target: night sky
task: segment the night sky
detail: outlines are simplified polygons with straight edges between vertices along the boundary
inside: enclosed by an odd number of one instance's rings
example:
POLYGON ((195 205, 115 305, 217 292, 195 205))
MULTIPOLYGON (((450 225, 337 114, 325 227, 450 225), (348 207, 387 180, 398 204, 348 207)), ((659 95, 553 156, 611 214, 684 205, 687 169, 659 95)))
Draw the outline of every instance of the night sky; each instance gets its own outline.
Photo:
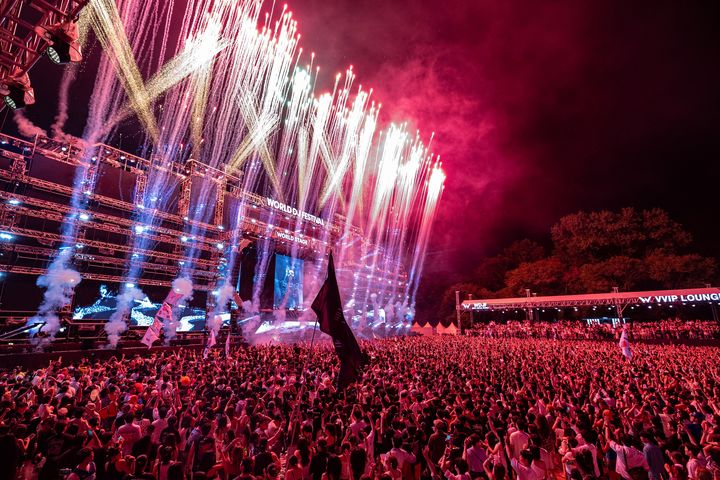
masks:
POLYGON ((720 180, 716 163, 720 157, 720 3, 609 1, 416 1, 399 3, 376 0, 350 1, 296 0, 289 5, 298 17, 304 49, 314 50, 329 83, 335 72, 352 63, 361 83, 373 86, 387 121, 409 119, 426 135, 435 130, 434 150, 440 154, 448 176, 426 272, 445 273, 432 277, 450 281, 464 279, 483 256, 493 254, 513 240, 527 236, 541 240, 549 238, 549 227, 564 215, 583 209, 617 209, 624 206, 665 208, 692 232, 702 253, 718 255, 717 187, 720 180))
MULTIPOLYGON (((393 2, 378 0, 293 0, 288 4, 298 20, 304 52, 314 51, 321 69, 318 92, 331 87, 335 74, 353 64, 358 83, 375 89, 375 99, 383 104, 382 122, 410 120, 427 141, 434 130, 433 150, 441 156, 447 180, 426 269, 425 286, 467 279, 479 261, 517 239, 528 237, 547 242, 550 226, 562 216, 583 209, 617 209, 624 206, 665 208, 694 234, 700 252, 718 256, 717 186, 720 179, 715 165, 720 156, 720 2, 572 0, 535 2, 512 0, 464 0, 393 2)), ((51 122, 55 104, 36 107, 27 110, 28 117, 46 129, 51 122)), ((36 85, 38 96, 52 97, 55 86, 36 85)), ((30 73, 43 71, 60 77, 55 66, 40 65, 30 73)), ((71 107, 71 116, 83 116, 83 101, 71 107)))

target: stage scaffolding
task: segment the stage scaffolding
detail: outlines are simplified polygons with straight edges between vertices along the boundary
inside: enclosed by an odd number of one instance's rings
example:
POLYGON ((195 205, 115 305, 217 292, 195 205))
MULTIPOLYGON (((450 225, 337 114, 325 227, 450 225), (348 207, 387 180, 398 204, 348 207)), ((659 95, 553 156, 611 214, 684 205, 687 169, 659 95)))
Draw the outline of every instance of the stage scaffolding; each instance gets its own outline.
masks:
MULTIPOLYGON (((209 291, 215 288, 220 264, 226 254, 216 247, 221 243, 232 247, 234 218, 230 218, 229 204, 246 205, 245 216, 237 222, 241 231, 238 241, 271 238, 280 254, 296 249, 298 257, 318 257, 338 241, 345 230, 345 218, 337 214, 332 223, 323 227, 305 221, 300 232, 296 231, 296 219, 281 212, 271 211, 266 198, 242 189, 242 171, 221 171, 195 161, 162 163, 168 167, 159 167, 158 159, 146 159, 103 144, 85 148, 43 137, 28 141, 0 134, 0 233, 6 237, 0 241, 0 271, 7 275, 43 275, 61 246, 72 248, 73 267, 79 271, 84 279, 117 284, 126 282, 130 266, 138 267, 139 275, 133 282, 141 286, 168 287, 181 271, 188 245, 185 235, 191 230, 197 232, 192 240, 197 254, 188 267, 196 290, 209 291), (166 173, 178 187, 175 207, 153 210, 153 225, 139 233, 134 227, 138 225, 139 211, 153 207, 141 204, 148 187, 148 171, 160 168, 167 168, 166 173), (188 216, 191 206, 194 183, 214 182, 215 194, 211 201, 215 210, 210 223, 196 222, 188 216), (107 193, 98 183, 102 175, 130 179, 133 187, 121 199, 107 193), (80 187, 86 208, 76 209, 71 206, 71 198, 80 187), (133 236, 146 236, 147 249, 133 248, 133 236), (63 222, 74 222, 76 236, 63 234, 63 222), (287 239, 289 234, 302 236, 303 243, 293 243, 287 239), (81 186, 75 184, 75 173, 85 171, 81 186)), ((349 229, 351 237, 364 241, 361 231, 354 226, 349 229)), ((346 266, 361 272, 364 266, 351 264, 346 266)), ((0 318, 8 316, 0 304, 0 318)), ((401 273, 399 279, 406 283, 408 275, 401 273)))
MULTIPOLYGON (((137 223, 133 218, 146 184, 147 172, 152 162, 104 145, 93 146, 94 156, 83 159, 81 149, 43 138, 30 142, 0 134, 0 181, 4 185, 0 195, 0 224, 4 233, 26 241, 3 241, 0 246, 5 254, 0 261, 0 271, 36 275, 44 273, 48 261, 63 243, 76 241, 75 261, 81 265, 83 278, 122 283, 127 265, 126 257, 132 250, 130 237, 137 234, 131 228, 137 223), (29 173, 29 165, 37 155, 78 168, 85 167, 92 175, 101 164, 136 175, 134 203, 112 198, 96 190, 84 192, 89 199, 90 208, 76 211, 66 202, 48 200, 41 197, 43 192, 69 199, 73 193, 74 187, 35 177, 29 173), (77 238, 67 238, 57 228, 42 228, 49 225, 57 227, 71 215, 81 231, 77 238), (104 239, 106 233, 123 237, 124 242, 115 242, 104 239), (117 214, 103 213, 103 207, 117 211, 117 214)), ((144 273, 137 281, 142 285, 169 286, 180 270, 178 263, 184 259, 182 252, 187 245, 181 240, 189 225, 202 233, 194 238, 195 248, 207 254, 193 260, 192 275, 202 280, 195 287, 200 290, 214 288, 209 280, 214 278, 219 259, 217 244, 230 241, 231 233, 223 224, 223 209, 227 194, 257 207, 263 206, 263 198, 251 193, 227 192, 227 185, 239 182, 239 177, 191 161, 183 165, 174 164, 170 174, 176 176, 181 186, 177 214, 158 210, 152 214, 161 224, 152 227, 149 233, 141 233, 159 248, 134 251, 146 259, 138 263, 144 273), (217 183, 213 224, 196 222, 186 217, 190 202, 190 186, 193 176, 217 183), (153 272, 159 279, 146 278, 148 272, 153 272)), ((289 221, 276 221, 277 225, 270 227, 263 221, 257 208, 250 208, 240 225, 245 238, 255 238, 266 235, 281 241, 277 234, 291 227, 289 221)), ((326 248, 325 242, 308 236, 308 245, 299 249, 319 252, 326 248)), ((333 225, 332 234, 336 235, 341 231, 342 225, 333 225)))

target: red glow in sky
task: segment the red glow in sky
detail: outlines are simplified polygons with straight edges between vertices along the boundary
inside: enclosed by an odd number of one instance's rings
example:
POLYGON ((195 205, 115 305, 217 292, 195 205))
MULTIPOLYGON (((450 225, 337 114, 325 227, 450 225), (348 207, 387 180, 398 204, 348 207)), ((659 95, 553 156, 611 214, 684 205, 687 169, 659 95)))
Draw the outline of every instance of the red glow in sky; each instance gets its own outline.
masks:
MULTIPOLYGON (((550 0, 542 3, 513 0, 387 2, 383 0, 294 0, 288 4, 299 24, 305 64, 315 51, 313 63, 321 67, 317 93, 331 89, 337 73, 353 66, 357 84, 373 88, 375 100, 383 104, 382 122, 410 120, 426 142, 434 131, 433 150, 441 156, 447 180, 434 231, 424 283, 446 283, 470 278, 478 260, 497 251, 511 241, 528 236, 542 240, 559 217, 579 210, 616 209, 624 206, 665 208, 694 234, 704 254, 720 256, 716 240, 720 229, 714 215, 719 177, 715 163, 720 155, 720 2, 711 2, 550 0)), ((27 115, 46 129, 55 114, 58 76, 56 66, 39 64, 33 71, 33 82, 39 102, 27 115)), ((79 100, 85 79, 71 92, 70 119, 86 119, 87 102, 79 100)))
POLYGON ((619 208, 623 206, 663 207, 693 232, 707 253, 718 254, 715 239, 719 228, 707 222, 718 178, 714 162, 720 151, 720 89, 718 4, 680 4, 676 2, 578 2, 567 0, 546 2, 490 1, 407 2, 294 0, 290 5, 300 24, 305 51, 316 51, 316 64, 321 65, 320 82, 331 83, 334 73, 353 63, 360 84, 373 86, 375 99, 383 103, 384 120, 412 120, 427 139, 434 130, 433 150, 441 155, 447 179, 427 271, 460 280, 471 273, 477 259, 522 236, 542 237, 560 216, 583 209, 619 208))

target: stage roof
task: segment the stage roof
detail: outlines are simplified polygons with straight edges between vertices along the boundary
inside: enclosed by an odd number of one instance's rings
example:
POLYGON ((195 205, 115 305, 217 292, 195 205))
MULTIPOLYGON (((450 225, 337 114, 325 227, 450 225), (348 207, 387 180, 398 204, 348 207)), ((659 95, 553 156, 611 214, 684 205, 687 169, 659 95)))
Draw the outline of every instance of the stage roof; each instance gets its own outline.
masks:
POLYGON ((595 294, 551 296, 538 296, 496 299, 477 299, 465 300, 457 307, 461 310, 490 310, 528 308, 565 307, 615 305, 626 306, 632 304, 663 304, 709 302, 720 302, 720 288, 711 287, 707 288, 631 292, 619 292, 595 294))

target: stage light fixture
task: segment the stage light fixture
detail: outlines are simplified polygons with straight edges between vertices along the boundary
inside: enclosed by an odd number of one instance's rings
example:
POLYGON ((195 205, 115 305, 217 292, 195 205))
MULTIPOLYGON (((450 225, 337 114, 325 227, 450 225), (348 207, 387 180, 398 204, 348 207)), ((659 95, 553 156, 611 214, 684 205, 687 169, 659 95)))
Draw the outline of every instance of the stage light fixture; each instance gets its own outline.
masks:
POLYGON ((29 78, 27 74, 23 74, 22 76, 9 79, 4 84, 0 84, 0 95, 2 95, 4 103, 13 110, 18 110, 35 103, 34 91, 30 84, 29 78))
POLYGON ((46 53, 52 62, 58 64, 76 63, 82 61, 81 45, 80 47, 78 27, 76 22, 62 22, 62 23, 44 26, 39 26, 35 28, 36 33, 42 37, 48 44, 46 49, 46 53))

